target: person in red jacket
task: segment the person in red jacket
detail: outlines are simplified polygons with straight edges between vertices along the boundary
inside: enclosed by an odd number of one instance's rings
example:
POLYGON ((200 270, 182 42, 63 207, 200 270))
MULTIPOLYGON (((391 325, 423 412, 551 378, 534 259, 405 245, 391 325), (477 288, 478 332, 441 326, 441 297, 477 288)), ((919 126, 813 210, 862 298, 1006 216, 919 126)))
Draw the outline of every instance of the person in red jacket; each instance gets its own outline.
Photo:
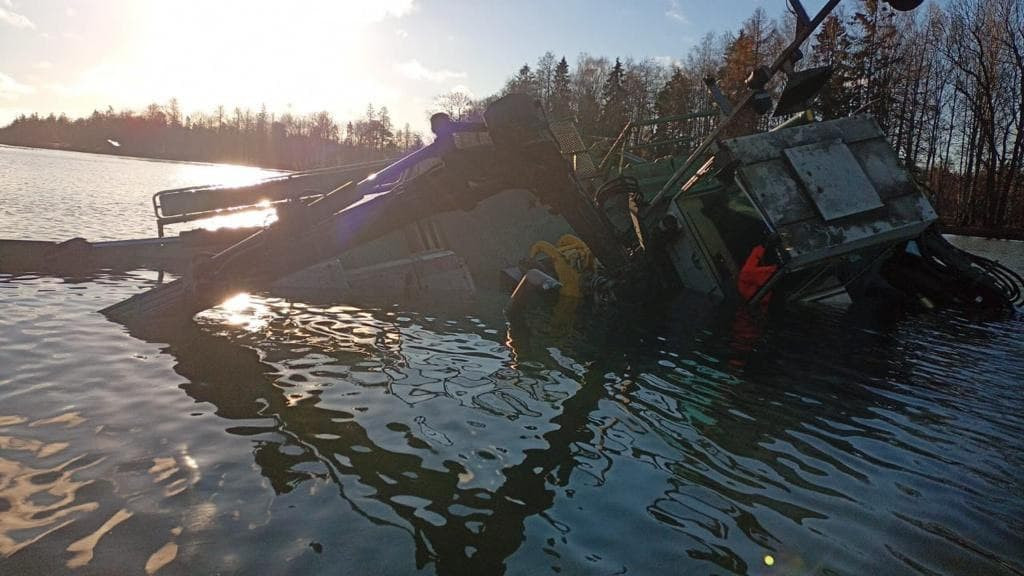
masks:
MULTIPOLYGON (((745 301, 750 301, 760 288, 766 284, 778 269, 778 265, 763 265, 762 260, 766 250, 764 246, 759 244, 752 249, 746 261, 739 272, 737 280, 737 288, 739 293, 745 301)), ((771 296, 770 291, 760 302, 769 303, 771 296)))

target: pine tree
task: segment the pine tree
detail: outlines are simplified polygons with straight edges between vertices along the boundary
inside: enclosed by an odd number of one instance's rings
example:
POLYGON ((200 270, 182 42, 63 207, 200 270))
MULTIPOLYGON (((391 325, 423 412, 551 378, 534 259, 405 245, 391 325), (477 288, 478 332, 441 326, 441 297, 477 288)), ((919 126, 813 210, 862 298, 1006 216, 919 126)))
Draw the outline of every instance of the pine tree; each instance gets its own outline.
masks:
POLYGON ((615 63, 608 75, 602 88, 601 97, 601 111, 599 125, 601 131, 604 135, 613 136, 618 134, 628 121, 627 94, 624 84, 624 69, 620 59, 616 58, 615 63))
POLYGON ((658 116, 666 116, 687 113, 693 110, 691 102, 694 85, 692 80, 682 68, 676 67, 669 78, 658 92, 655 101, 655 110, 658 116))
POLYGON ((552 94, 550 99, 548 108, 549 112, 553 118, 558 119, 567 118, 572 116, 572 96, 571 83, 569 71, 569 66, 565 57, 563 56, 554 69, 552 84, 552 94))
POLYGON ((181 113, 179 103, 177 98, 171 98, 167 107, 167 117, 171 126, 177 127, 181 126, 181 113))
POLYGON ((889 127, 894 90, 896 69, 899 53, 897 30, 894 21, 894 13, 884 7, 879 0, 860 0, 860 5, 850 22, 854 30, 851 55, 852 77, 857 79, 855 108, 864 107, 871 112, 884 130, 889 127))
POLYGON ((409 124, 407 121, 404 125, 404 132, 401 141, 402 151, 409 151, 411 147, 412 143, 412 135, 409 124))
POLYGON ((348 121, 346 125, 344 141, 345 145, 350 147, 354 146, 355 130, 354 126, 352 121, 348 121))
POLYGON ((852 67, 851 43, 842 15, 831 14, 822 24, 814 39, 814 46, 809 60, 815 66, 831 66, 833 75, 819 94, 819 107, 825 119, 845 117, 854 111, 855 91, 856 82, 852 67))
MULTIPOLYGON (((696 111, 695 98, 695 89, 699 89, 693 79, 681 68, 675 67, 670 77, 656 94, 654 107, 657 116, 662 117, 690 113, 696 111)), ((698 139, 703 134, 695 134, 691 124, 670 123, 659 126, 655 136, 657 140, 666 140, 676 138, 683 138, 698 139)), ((681 141, 674 144, 662 147, 655 151, 660 155, 680 153, 689 146, 689 142, 681 141)))
POLYGON ((392 148, 394 143, 393 125, 388 110, 386 106, 382 106, 379 113, 378 150, 388 150, 392 148))
POLYGON ((529 95, 535 98, 539 98, 540 96, 536 77, 528 64, 524 64, 513 78, 508 80, 503 91, 504 94, 511 94, 516 93, 529 95))

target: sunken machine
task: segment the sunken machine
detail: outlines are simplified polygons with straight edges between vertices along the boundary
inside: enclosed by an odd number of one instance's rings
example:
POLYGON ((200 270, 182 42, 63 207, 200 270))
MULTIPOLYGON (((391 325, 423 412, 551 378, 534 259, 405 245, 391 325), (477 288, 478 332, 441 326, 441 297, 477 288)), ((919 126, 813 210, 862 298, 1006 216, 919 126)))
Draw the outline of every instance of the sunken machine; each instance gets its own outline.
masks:
MULTIPOLYGON (((1019 302, 1021 279, 998 263, 955 249, 934 228, 938 216, 871 116, 857 116, 818 122, 805 109, 829 75, 828 69, 795 70, 802 44, 840 1, 830 0, 812 19, 798 0, 789 0, 797 20, 795 39, 767 66, 751 71, 745 95, 737 102, 729 102, 710 79, 708 83, 720 110, 628 124, 599 163, 571 121, 549 120, 527 95, 508 95, 488 106, 481 122, 457 122, 440 113, 431 119, 434 142, 394 163, 343 167, 288 175, 249 189, 197 188, 161 192, 155 200, 161 238, 110 243, 0 243, 0 269, 38 261, 59 269, 62 262, 92 262, 97 268, 172 253, 186 263, 176 279, 103 310, 120 322, 172 315, 188 317, 239 292, 265 289, 281 278, 324 263, 402 229, 414 227, 439 214, 461 212, 471 219, 495 197, 511 190, 526 191, 559 219, 548 231, 560 240, 521 245, 517 232, 534 225, 540 216, 509 211, 500 225, 450 241, 453 252, 488 241, 524 255, 522 263, 506 271, 518 282, 510 309, 532 291, 557 290, 564 297, 609 301, 681 294, 755 308, 836 297, 928 308, 944 305, 1010 310, 1019 302), (684 121, 699 116, 716 123, 709 136, 685 156, 646 160, 627 147, 629 131, 657 122, 684 121), (226 238, 184 233, 176 238, 163 238, 163 225, 250 203, 258 196, 277 206, 277 220, 264 227, 226 238), (752 117, 771 112, 786 118, 770 131, 743 134, 752 117), (787 84, 776 102, 765 88, 780 73, 787 84)), ((424 258, 401 259, 399 278, 424 277, 424 258)), ((395 276, 380 275, 387 261, 370 266, 381 284, 393 284, 395 276)), ((887 0, 896 9, 913 9, 921 0, 887 0)))

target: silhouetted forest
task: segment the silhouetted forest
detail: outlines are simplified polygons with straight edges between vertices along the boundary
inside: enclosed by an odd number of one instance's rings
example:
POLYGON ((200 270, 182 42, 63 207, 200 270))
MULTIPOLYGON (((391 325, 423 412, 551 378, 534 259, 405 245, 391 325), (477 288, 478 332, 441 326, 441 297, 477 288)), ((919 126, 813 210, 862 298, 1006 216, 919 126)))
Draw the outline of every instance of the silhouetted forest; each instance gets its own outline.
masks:
MULTIPOLYGON (((835 73, 814 106, 819 118, 828 119, 864 112, 874 115, 907 165, 928 185, 935 206, 949 225, 1001 229, 1024 227, 1024 33, 1024 7, 1019 0, 950 0, 941 6, 933 2, 909 13, 894 12, 879 0, 860 0, 846 3, 823 23, 806 48, 801 66, 831 65, 835 73)), ((477 118, 486 105, 504 93, 523 92, 536 96, 551 118, 575 118, 583 134, 599 139, 614 139, 628 121, 700 111, 716 111, 703 78, 715 77, 727 97, 737 100, 749 71, 770 62, 792 35, 793 17, 787 13, 774 20, 759 6, 737 31, 706 34, 684 58, 635 60, 579 54, 573 63, 548 51, 532 65, 524 64, 497 94, 478 101, 458 91, 437 96, 432 111, 444 111, 457 119, 477 118)), ((420 146, 420 136, 407 128, 395 131, 384 107, 341 127, 324 111, 304 118, 238 110, 181 117, 173 100, 166 106, 152 105, 142 113, 107 111, 73 121, 63 117, 22 117, 0 132, 0 142, 49 147, 57 144, 74 149, 182 159, 252 163, 271 167, 301 168, 366 159, 420 146), (121 142, 121 149, 112 149, 107 138, 121 142)), ((659 127, 634 133, 634 143, 673 141, 654 148, 658 154, 682 153, 714 128, 715 117, 659 127)), ((767 129, 778 121, 765 117, 750 129, 767 129)))
MULTIPOLYGON (((933 2, 912 12, 895 12, 877 0, 864 0, 842 4, 820 27, 805 50, 802 67, 832 65, 834 74, 814 105, 819 119, 831 119, 862 112, 873 114, 905 162, 930 189, 933 202, 946 222, 955 226, 1000 229, 1024 227, 1024 27, 1024 4, 1017 0, 951 0, 943 7, 933 2)), ((583 134, 614 138, 627 121, 716 109, 703 78, 715 77, 728 98, 737 101, 750 70, 769 63, 793 35, 794 20, 788 13, 774 20, 759 6, 736 32, 706 34, 685 57, 676 61, 616 59, 579 54, 574 65, 548 51, 532 67, 526 63, 509 79, 501 93, 526 92, 537 96, 551 117, 575 117, 583 134)), ((714 118, 666 126, 634 134, 638 140, 659 141, 678 139, 674 149, 657 147, 659 153, 682 153, 714 128, 714 118)), ((474 103, 458 93, 440 97, 436 105, 457 117, 472 117, 496 96, 474 103)), ((776 120, 765 117, 752 129, 768 129, 776 120)))
POLYGON ((211 113, 198 112, 183 117, 175 98, 166 105, 151 104, 143 111, 94 111, 89 117, 72 120, 65 115, 21 116, 0 131, 0 143, 38 147, 178 160, 249 164, 282 169, 302 169, 350 163, 399 155, 423 145, 422 136, 407 125, 395 130, 386 106, 376 110, 371 104, 363 117, 340 126, 328 111, 322 111, 305 116, 275 115, 262 108, 257 112, 236 108, 227 113, 222 105, 211 113))

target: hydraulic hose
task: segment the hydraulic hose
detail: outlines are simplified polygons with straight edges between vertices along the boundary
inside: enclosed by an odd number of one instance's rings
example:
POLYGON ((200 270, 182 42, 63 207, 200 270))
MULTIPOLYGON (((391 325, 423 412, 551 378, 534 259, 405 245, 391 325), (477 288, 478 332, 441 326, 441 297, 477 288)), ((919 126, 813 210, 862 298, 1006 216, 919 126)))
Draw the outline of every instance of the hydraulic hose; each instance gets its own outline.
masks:
POLYGON ((890 285, 913 297, 923 297, 935 303, 978 309, 1011 309, 1024 303, 1024 279, 1017 273, 1001 263, 966 251, 954 246, 934 229, 928 229, 915 240, 916 250, 908 248, 889 259, 882 268, 882 275, 890 285))

